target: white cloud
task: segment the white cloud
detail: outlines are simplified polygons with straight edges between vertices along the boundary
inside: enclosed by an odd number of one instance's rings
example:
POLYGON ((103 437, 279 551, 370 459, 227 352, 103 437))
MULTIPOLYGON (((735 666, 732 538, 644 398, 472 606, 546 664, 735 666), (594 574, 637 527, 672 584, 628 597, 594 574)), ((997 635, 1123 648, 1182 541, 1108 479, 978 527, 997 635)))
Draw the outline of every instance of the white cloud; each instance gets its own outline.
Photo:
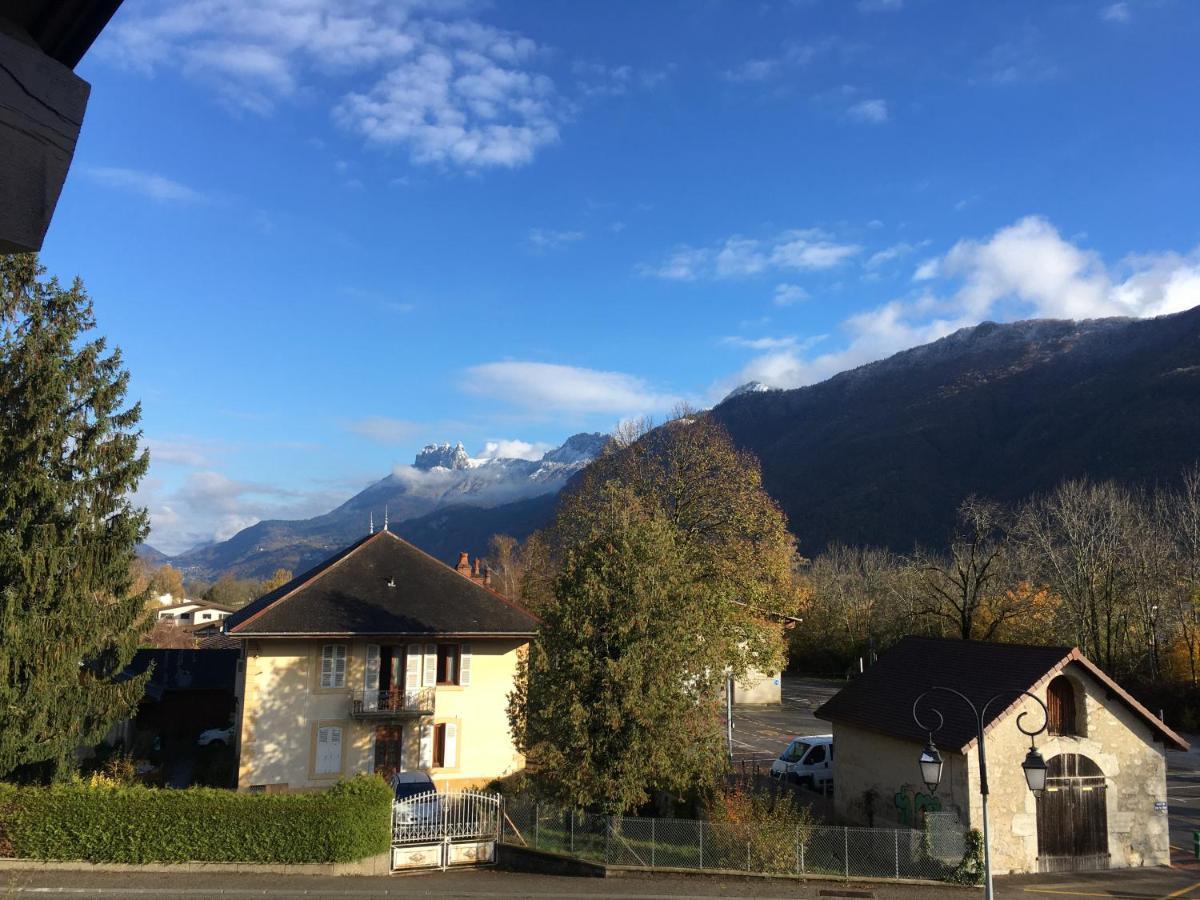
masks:
POLYGON ((157 201, 188 204, 206 202, 207 198, 204 194, 179 182, 158 174, 129 168, 93 166, 84 169, 84 173, 92 180, 104 186, 139 194, 157 201))
POLYGON ((228 539, 241 530, 267 518, 305 518, 327 511, 342 501, 353 488, 302 491, 270 484, 236 480, 217 470, 202 469, 190 473, 178 487, 168 490, 156 476, 144 479, 135 497, 136 503, 148 507, 153 531, 148 539, 158 549, 169 554, 179 553, 197 544, 228 539))
POLYGON ((1116 2, 1108 5, 1103 8, 1100 13, 1101 18, 1105 21, 1113 22, 1121 24, 1125 24, 1131 21, 1131 17, 1128 2, 1116 2))
POLYGON ((673 280, 693 280, 704 277, 726 278, 752 276, 771 270, 788 270, 814 271, 835 268, 862 250, 859 245, 840 242, 819 229, 803 229, 783 232, 772 238, 763 240, 734 235, 709 248, 697 248, 686 245, 678 246, 660 265, 640 265, 637 270, 640 274, 673 280))
POLYGON ((773 297, 773 303, 778 306, 789 306, 808 299, 809 295, 807 291, 802 287, 798 285, 789 283, 782 283, 775 286, 773 297))
POLYGON ((921 291, 849 317, 841 324, 845 339, 842 348, 814 356, 806 355, 804 345, 771 347, 731 377, 713 386, 712 395, 718 398, 735 385, 755 380, 783 389, 814 383, 836 373, 936 339, 986 319, 1010 320, 1029 317, 1086 318, 1109 316, 1157 316, 1200 306, 1200 247, 1185 255, 1172 252, 1127 256, 1115 265, 1106 265, 1098 254, 1064 239, 1047 219, 1031 215, 995 232, 985 240, 961 240, 945 256, 924 261, 913 278, 926 284, 921 291))
POLYGON ((370 416, 350 422, 347 426, 348 430, 376 442, 386 444, 398 444, 412 441, 428 430, 428 426, 422 423, 382 416, 370 416))
POLYGON ((846 117, 851 121, 866 124, 879 124, 886 123, 889 119, 889 113, 886 101, 882 99, 867 99, 851 105, 846 111, 846 117))
POLYGON ((535 249, 546 250, 557 248, 583 239, 585 235, 582 231, 568 230, 555 230, 535 228, 528 233, 528 241, 535 249))
POLYGON ((555 444, 543 442, 528 442, 517 439, 497 439, 486 441, 482 451, 476 455, 476 459, 521 459, 533 461, 541 460, 545 453, 555 448, 555 444))
POLYGON ((679 401, 679 396, 655 390, 642 379, 629 374, 562 365, 522 361, 504 361, 473 366, 468 369, 462 384, 464 390, 479 395, 497 398, 532 411, 548 413, 613 413, 621 415, 637 415, 668 409, 679 401))
POLYGON ((551 79, 535 69, 542 52, 535 42, 519 34, 486 25, 464 14, 462 3, 391 2, 387 0, 262 0, 251 5, 234 0, 194 0, 185 6, 151 2, 110 25, 98 44, 98 54, 145 73, 166 67, 178 68, 187 77, 212 86, 225 104, 254 114, 269 115, 280 103, 331 92, 340 96, 332 111, 341 127, 375 145, 403 147, 414 163, 459 166, 465 168, 512 167, 528 163, 540 149, 557 141, 566 110, 551 79))
POLYGON ((926 281, 937 277, 939 272, 940 262, 938 258, 931 258, 920 263, 915 270, 913 276, 913 281, 926 281))
POLYGON ((895 260, 908 255, 917 250, 916 246, 907 242, 899 242, 873 254, 864 262, 864 267, 869 270, 875 270, 895 260))
POLYGON ((752 339, 739 336, 729 336, 722 338, 721 342, 727 345, 745 349, 760 350, 775 350, 795 347, 797 343, 795 336, 772 337, 764 337, 752 339))
POLYGON ((774 56, 751 58, 723 71, 721 75, 725 80, 735 83, 752 83, 763 82, 783 75, 788 69, 806 65, 835 46, 835 42, 829 39, 811 42, 790 42, 784 45, 780 53, 774 56))
POLYGON ((636 88, 653 89, 668 77, 668 69, 638 69, 626 64, 620 65, 609 65, 602 62, 578 60, 572 64, 572 74, 576 76, 576 88, 581 97, 597 97, 622 96, 636 88))

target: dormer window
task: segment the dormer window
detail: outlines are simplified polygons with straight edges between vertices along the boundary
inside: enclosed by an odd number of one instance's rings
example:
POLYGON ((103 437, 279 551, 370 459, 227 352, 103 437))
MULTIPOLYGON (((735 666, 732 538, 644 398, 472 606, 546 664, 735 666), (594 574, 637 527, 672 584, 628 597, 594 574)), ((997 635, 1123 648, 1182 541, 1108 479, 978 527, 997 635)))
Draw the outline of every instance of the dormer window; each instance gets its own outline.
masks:
POLYGON ((1047 689, 1048 730, 1051 735, 1076 736, 1081 734, 1079 716, 1077 711, 1075 686, 1068 677, 1060 675, 1051 680, 1047 689))

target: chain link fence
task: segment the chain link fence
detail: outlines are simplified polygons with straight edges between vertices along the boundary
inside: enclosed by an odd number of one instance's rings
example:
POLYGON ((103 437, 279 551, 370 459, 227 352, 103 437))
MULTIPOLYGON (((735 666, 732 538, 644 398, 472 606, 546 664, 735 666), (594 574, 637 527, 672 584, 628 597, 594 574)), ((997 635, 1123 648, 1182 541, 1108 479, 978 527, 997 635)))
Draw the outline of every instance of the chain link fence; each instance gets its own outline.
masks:
POLYGON ((617 866, 732 871, 756 873, 937 880, 947 880, 963 858, 966 847, 965 833, 952 813, 929 817, 926 830, 808 825, 760 828, 748 825, 685 819, 662 819, 610 816, 565 809, 523 796, 505 801, 501 841, 617 866))

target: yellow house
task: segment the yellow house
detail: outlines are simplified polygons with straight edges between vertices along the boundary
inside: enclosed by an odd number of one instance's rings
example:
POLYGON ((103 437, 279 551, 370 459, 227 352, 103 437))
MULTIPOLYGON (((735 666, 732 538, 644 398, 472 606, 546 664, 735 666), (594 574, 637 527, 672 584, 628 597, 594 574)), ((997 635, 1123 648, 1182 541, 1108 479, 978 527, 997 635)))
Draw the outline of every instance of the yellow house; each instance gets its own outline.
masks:
POLYGON ((513 744, 506 715, 507 694, 512 690, 518 661, 535 630, 537 619, 464 571, 455 571, 385 529, 361 540, 226 619, 223 630, 243 643, 238 686, 238 789, 276 791, 318 788, 354 774, 376 772, 388 777, 400 771, 427 771, 439 788, 480 785, 523 768, 524 760, 513 744))

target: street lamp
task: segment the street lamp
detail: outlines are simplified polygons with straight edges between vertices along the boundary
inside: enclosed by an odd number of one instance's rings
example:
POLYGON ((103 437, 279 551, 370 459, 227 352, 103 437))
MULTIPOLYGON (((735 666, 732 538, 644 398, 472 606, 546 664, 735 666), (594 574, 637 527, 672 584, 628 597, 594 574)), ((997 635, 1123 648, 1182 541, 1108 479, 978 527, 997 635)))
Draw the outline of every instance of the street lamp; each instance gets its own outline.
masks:
POLYGON ((1022 764, 1027 785, 1036 798, 1040 798, 1045 788, 1046 776, 1046 764, 1034 744, 1034 737, 1046 730, 1048 723, 1048 711, 1041 699, 1026 691, 1020 690, 1002 691, 989 698, 980 710, 967 696, 953 688, 934 686, 917 697, 913 705, 913 718, 917 725, 929 734, 929 739, 919 758, 922 777, 931 792, 935 792, 941 780, 943 761, 933 741, 933 734, 944 726, 944 718, 938 708, 930 707, 938 719, 936 727, 930 727, 923 722, 918 713, 918 706, 927 695, 936 691, 950 693, 964 701, 973 713, 977 730, 980 792, 982 799, 983 849, 985 900, 993 900, 993 889, 991 869, 988 809, 988 786, 984 731, 987 713, 991 704, 1002 697, 1025 696, 1034 699, 1043 710, 1043 723, 1038 729, 1030 731, 1023 727, 1022 720, 1029 713, 1022 711, 1015 720, 1018 730, 1030 737, 1031 747, 1022 764))

